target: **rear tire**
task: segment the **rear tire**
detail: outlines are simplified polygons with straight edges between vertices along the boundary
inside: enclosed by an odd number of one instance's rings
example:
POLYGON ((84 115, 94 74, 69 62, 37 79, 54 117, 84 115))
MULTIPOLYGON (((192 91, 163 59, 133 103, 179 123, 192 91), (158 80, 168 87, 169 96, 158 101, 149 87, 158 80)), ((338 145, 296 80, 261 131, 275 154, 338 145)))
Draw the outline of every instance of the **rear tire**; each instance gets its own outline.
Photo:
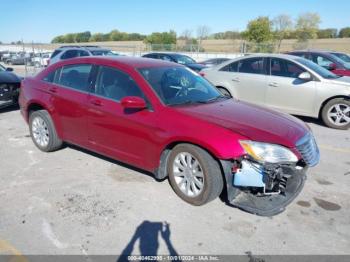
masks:
POLYGON ((232 97, 231 93, 225 88, 221 87, 218 87, 218 89, 223 95, 228 97, 232 97))
POLYGON ((171 152, 167 164, 167 169, 169 176, 169 181, 176 194, 187 203, 197 206, 203 205, 213 200, 219 196, 223 188, 223 177, 219 163, 207 152, 200 147, 188 144, 178 144, 171 152))
POLYGON ((345 130, 349 129, 350 125, 350 101, 343 98, 337 98, 330 100, 323 108, 321 114, 322 119, 325 124, 329 127, 337 129, 345 130))
POLYGON ((50 152, 55 151, 62 147, 63 142, 58 136, 52 120, 50 114, 45 110, 39 110, 31 113, 29 119, 29 124, 30 134, 35 145, 42 151, 46 152, 50 152))

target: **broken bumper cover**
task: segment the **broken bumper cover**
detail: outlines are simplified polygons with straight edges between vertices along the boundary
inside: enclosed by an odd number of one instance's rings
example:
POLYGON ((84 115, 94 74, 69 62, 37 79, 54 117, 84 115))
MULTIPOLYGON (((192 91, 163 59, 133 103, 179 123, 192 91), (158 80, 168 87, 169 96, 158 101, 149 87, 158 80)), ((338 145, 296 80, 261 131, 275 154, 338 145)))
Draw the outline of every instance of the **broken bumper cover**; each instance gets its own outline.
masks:
POLYGON ((19 84, 0 84, 0 108, 8 106, 16 103, 19 95, 19 84))
POLYGON ((257 194, 247 189, 250 187, 242 187, 234 185, 235 181, 234 174, 232 172, 232 163, 229 161, 221 161, 225 173, 227 194, 227 204, 235 207, 247 212, 262 216, 273 216, 283 212, 288 205, 299 195, 305 183, 307 167, 300 169, 289 167, 283 167, 282 170, 283 175, 289 176, 285 183, 283 192, 266 194, 257 194))

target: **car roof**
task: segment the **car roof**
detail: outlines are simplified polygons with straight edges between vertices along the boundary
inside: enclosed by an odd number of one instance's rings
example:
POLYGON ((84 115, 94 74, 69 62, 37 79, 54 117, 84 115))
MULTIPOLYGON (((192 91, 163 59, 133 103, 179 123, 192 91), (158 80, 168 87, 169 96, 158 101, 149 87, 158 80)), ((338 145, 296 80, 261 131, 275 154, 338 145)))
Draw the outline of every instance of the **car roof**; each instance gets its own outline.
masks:
POLYGON ((79 57, 61 61, 54 64, 58 66, 62 66, 67 64, 84 63, 104 63, 120 65, 126 67, 135 69, 136 68, 162 67, 172 66, 172 67, 176 66, 177 67, 182 67, 182 65, 162 60, 154 59, 139 57, 117 56, 91 56, 87 57, 79 57))

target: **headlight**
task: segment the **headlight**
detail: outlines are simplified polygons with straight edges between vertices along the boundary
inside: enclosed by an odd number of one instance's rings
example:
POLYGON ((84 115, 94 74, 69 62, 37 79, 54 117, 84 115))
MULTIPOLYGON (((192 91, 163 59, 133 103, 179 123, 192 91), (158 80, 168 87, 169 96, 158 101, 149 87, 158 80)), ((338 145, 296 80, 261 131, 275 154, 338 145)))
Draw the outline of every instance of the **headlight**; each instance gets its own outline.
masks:
POLYGON ((298 160, 297 156, 291 151, 287 148, 279 145, 257 142, 246 140, 241 140, 240 143, 246 153, 254 159, 259 162, 275 163, 284 162, 297 162, 298 160))

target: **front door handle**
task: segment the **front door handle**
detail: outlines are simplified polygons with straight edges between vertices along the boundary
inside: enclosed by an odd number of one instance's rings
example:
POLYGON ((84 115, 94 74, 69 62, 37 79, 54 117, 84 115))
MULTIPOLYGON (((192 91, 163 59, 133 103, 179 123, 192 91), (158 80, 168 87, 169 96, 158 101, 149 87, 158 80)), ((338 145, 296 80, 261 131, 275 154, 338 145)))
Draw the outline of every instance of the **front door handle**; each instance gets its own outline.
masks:
POLYGON ((237 76, 236 78, 233 78, 232 81, 235 82, 240 82, 240 80, 237 76))
POLYGON ((55 87, 49 87, 48 90, 50 93, 57 93, 57 88, 55 87))
POLYGON ((269 82, 269 86, 273 87, 277 87, 278 85, 278 83, 274 82, 270 83, 269 82))
POLYGON ((102 101, 97 99, 94 99, 90 101, 90 103, 96 106, 102 106, 102 101))

